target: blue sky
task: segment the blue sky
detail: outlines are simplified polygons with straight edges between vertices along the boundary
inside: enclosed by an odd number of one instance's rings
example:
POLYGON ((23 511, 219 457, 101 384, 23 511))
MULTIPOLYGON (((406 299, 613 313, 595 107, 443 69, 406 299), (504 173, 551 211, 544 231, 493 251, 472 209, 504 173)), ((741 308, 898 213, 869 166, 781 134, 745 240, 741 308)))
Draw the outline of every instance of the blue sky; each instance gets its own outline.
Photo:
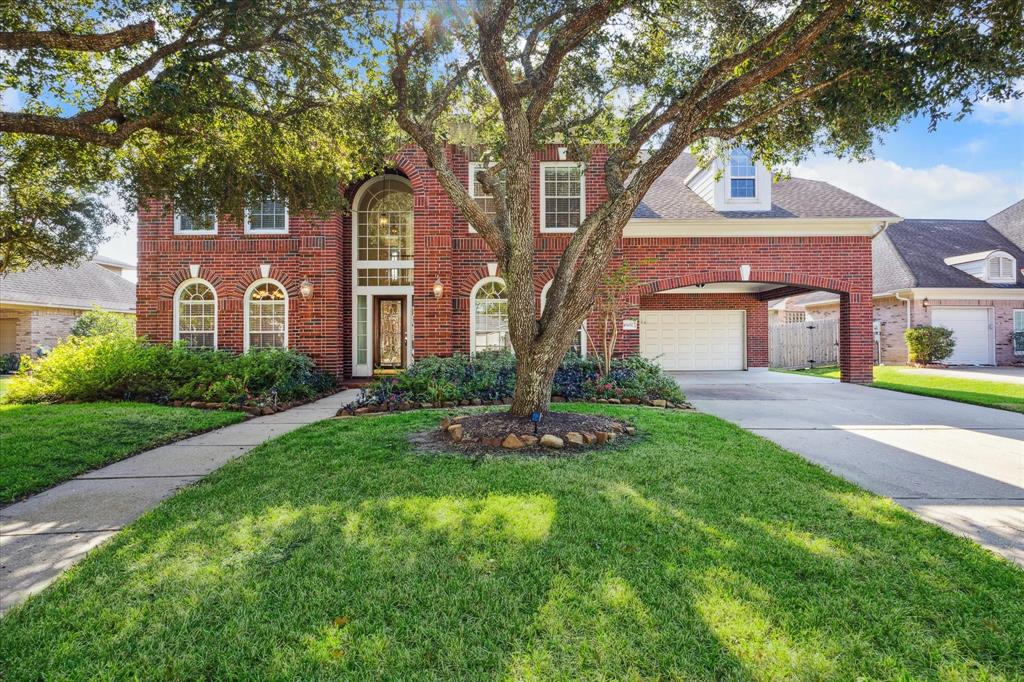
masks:
MULTIPOLYGON (((907 218, 944 218, 983 219, 1024 197, 1024 99, 1005 103, 981 102, 970 117, 960 122, 946 121, 934 132, 929 132, 924 119, 910 120, 885 137, 875 150, 875 159, 862 163, 851 163, 817 155, 791 170, 793 176, 825 180, 907 218)), ((99 249, 102 254, 132 262, 136 260, 134 228, 129 233, 118 235, 99 249)))

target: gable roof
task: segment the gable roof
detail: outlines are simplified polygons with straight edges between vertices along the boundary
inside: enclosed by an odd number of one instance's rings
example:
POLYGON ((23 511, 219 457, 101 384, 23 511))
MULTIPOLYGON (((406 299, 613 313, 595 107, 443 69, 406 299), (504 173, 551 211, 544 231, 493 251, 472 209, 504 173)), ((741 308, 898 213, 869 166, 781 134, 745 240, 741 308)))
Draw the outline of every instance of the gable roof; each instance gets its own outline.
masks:
POLYGON ((1024 249, 1024 198, 990 217, 986 221, 1018 247, 1024 249))
POLYGON ((702 220, 805 218, 899 218, 895 214, 825 182, 800 178, 791 178, 774 181, 772 187, 772 208, 768 211, 717 211, 687 185, 686 180, 697 165, 695 157, 685 152, 673 162, 652 186, 634 212, 633 219, 702 220))
POLYGON ((84 262, 76 266, 60 267, 36 267, 23 272, 10 273, 0 278, 0 303, 81 309, 88 309, 94 306, 117 312, 135 312, 135 284, 94 262, 84 262))
POLYGON ((873 269, 874 291, 878 293, 913 287, 970 288, 987 288, 1024 287, 1024 278, 1018 270, 1024 266, 1024 252, 986 221, 956 220, 905 220, 891 226, 873 241, 873 269), (997 251, 1006 251, 1018 261, 1017 284, 991 284, 960 270, 945 261, 969 254, 997 251))

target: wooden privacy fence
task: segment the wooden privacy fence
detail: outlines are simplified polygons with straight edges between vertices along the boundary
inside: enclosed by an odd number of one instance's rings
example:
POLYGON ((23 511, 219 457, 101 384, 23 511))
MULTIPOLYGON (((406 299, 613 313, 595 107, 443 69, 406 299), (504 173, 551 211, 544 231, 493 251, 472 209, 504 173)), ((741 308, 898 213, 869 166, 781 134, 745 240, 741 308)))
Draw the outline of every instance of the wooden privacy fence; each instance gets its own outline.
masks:
POLYGON ((786 323, 769 326, 769 362, 771 367, 784 368, 799 368, 839 364, 839 319, 824 320, 786 323))

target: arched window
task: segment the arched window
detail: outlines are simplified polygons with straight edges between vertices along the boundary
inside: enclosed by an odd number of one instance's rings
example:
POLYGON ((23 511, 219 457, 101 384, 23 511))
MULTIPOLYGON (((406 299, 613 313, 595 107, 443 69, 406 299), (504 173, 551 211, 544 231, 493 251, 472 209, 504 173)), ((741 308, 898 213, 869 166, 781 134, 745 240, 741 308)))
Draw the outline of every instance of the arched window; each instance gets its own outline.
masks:
POLYGON ((215 349, 217 344, 216 296, 213 287, 203 279, 192 279, 182 283, 175 292, 173 321, 175 341, 185 341, 190 348, 201 349, 215 349))
POLYGON ((288 297, 283 285, 271 279, 262 279, 252 284, 246 292, 245 301, 245 349, 274 348, 287 348, 287 329, 288 297))
MULTIPOLYGON (((587 343, 586 320, 584 320, 580 327, 570 350, 580 356, 585 357, 587 353, 587 343)), ((549 280, 542 289, 540 302, 541 300, 540 312, 543 313, 546 303, 547 296, 550 288, 553 284, 553 280, 549 280)))
POLYGON ((508 303, 506 285, 502 279, 494 277, 484 279, 477 283, 471 294, 472 307, 471 322, 471 352, 475 353, 479 352, 511 349, 508 331, 508 303))
POLYGON ((987 265, 987 280, 991 282, 996 282, 1013 283, 1016 278, 1015 271, 1015 259, 1004 252, 998 252, 989 257, 987 265))
POLYGON ((358 268, 357 286, 399 286, 412 284, 413 239, 413 196, 411 187, 405 179, 396 175, 384 175, 369 181, 362 189, 356 199, 356 259, 358 268))

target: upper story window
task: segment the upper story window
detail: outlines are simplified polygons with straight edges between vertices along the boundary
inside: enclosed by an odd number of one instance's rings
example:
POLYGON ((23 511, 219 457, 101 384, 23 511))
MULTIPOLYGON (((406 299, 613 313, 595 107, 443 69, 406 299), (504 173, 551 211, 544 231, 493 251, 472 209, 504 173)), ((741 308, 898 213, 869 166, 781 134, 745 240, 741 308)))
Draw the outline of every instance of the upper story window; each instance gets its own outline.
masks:
POLYGON ((478 172, 487 168, 488 164, 477 162, 469 163, 468 190, 469 194, 481 209, 489 218, 493 218, 496 214, 496 209, 495 198, 490 194, 488 194, 476 177, 478 172))
POLYGON ((730 198, 756 198, 756 170, 752 153, 744 147, 740 147, 730 150, 730 198))
POLYGON ((411 187, 405 179, 395 175, 384 175, 369 181, 356 199, 356 257, 357 261, 382 262, 412 261, 413 257, 413 196, 411 187))
POLYGON ((577 229, 585 217, 585 186, 582 166, 575 162, 549 162, 541 164, 541 231, 556 232, 570 232, 577 229))
POLYGON ((182 283, 175 293, 174 310, 174 340, 184 341, 191 349, 216 349, 216 295, 211 285, 204 280, 194 279, 182 283))
POLYGON ((245 231, 249 233, 282 234, 288 232, 288 224, 289 218, 287 204, 283 199, 273 198, 265 198, 247 207, 245 217, 245 231))
POLYGON ((174 217, 174 234, 216 234, 217 230, 217 217, 215 212, 200 214, 195 216, 176 211, 174 217))
POLYGON ((986 266, 986 280, 990 282, 1014 283, 1016 281, 1015 270, 1015 260, 1006 253, 997 253, 988 258, 986 266))

